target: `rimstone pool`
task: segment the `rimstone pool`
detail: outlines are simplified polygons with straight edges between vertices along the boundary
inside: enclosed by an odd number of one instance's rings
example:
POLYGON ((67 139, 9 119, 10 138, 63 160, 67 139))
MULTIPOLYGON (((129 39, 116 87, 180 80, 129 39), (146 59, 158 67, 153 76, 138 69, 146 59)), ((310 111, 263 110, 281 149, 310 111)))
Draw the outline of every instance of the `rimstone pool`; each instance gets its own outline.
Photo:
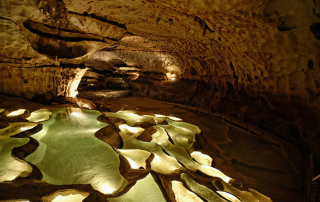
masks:
MULTIPOLYGON (((212 158, 198 151, 189 152, 201 131, 199 127, 185 122, 181 118, 157 114, 139 115, 131 111, 106 112, 100 113, 99 111, 68 107, 65 108, 41 109, 33 112, 25 119, 30 122, 14 122, 0 130, 1 146, 0 160, 1 158, 0 178, 1 182, 11 181, 17 178, 27 178, 33 171, 32 164, 42 173, 41 181, 48 184, 56 185, 91 185, 94 191, 98 191, 107 201, 115 202, 128 201, 211 201, 224 202, 231 201, 236 202, 240 201, 245 202, 270 202, 270 198, 252 189, 241 190, 232 185, 234 180, 212 166, 212 158), (38 144, 37 148, 26 156, 24 160, 11 155, 13 148, 31 144, 35 139, 38 144), (34 132, 34 128, 41 126, 39 130, 34 132)), ((49 195, 41 197, 43 201, 64 202, 89 201, 90 193, 76 187, 69 186, 68 188, 62 188, 49 195)), ((25 109, 20 109, 12 112, 8 116, 18 116, 24 113, 25 109)), ((33 201, 30 197, 11 200, 12 201, 33 201)))

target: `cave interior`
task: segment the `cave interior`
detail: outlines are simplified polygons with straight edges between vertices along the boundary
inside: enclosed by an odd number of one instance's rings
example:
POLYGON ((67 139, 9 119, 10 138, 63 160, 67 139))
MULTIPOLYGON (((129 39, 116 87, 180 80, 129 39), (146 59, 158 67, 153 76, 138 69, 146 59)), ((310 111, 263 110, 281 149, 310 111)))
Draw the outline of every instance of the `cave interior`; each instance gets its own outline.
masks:
POLYGON ((260 0, 252 1, 188 0, 103 0, 99 1, 79 0, 2 0, 0 4, 0 133, 0 166, 0 189, 0 201, 51 201, 55 202, 72 201, 202 201, 267 202, 271 201, 308 202, 320 201, 320 0, 260 0))

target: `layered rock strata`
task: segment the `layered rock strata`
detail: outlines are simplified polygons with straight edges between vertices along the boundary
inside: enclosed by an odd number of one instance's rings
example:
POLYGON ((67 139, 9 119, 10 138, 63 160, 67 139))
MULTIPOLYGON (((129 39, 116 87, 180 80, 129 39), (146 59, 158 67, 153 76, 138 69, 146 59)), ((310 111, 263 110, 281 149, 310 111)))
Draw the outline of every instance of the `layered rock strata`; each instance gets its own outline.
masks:
MULTIPOLYGON (((232 108, 237 101, 245 104, 240 107, 248 107, 248 100, 260 100, 261 106, 294 125, 295 130, 300 131, 296 141, 304 140, 308 146, 307 150, 313 151, 320 157, 318 127, 311 121, 317 119, 320 112, 320 48, 319 33, 320 1, 280 0, 282 1, 261 0, 253 2, 245 1, 199 1, 163 0, 159 1, 147 0, 124 1, 52 0, 1 1, 0 12, 1 57, 0 62, 0 92, 12 95, 23 96, 30 99, 38 94, 51 93, 53 97, 58 96, 74 97, 76 93, 76 89, 85 67, 115 73, 124 77, 136 92, 141 91, 140 95, 149 96, 206 107, 212 98, 225 99, 234 102, 227 108, 232 108), (184 84, 189 86, 166 84, 171 80, 180 80, 180 84, 184 84), (153 91, 164 85, 168 91, 153 91), (306 136, 300 135, 303 131, 308 131, 306 136), (181 95, 176 97, 176 91, 181 95), (191 93, 183 93, 184 90, 191 93)), ((253 119, 256 124, 261 117, 253 119)))

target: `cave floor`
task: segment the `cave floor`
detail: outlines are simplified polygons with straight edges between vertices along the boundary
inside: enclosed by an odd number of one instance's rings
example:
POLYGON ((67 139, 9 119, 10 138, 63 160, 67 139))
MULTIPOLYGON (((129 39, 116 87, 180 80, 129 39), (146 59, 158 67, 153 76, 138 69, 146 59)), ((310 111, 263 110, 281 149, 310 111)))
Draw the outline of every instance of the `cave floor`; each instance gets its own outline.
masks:
POLYGON ((209 114, 173 106, 164 102, 138 97, 128 97, 130 98, 104 99, 105 106, 112 111, 127 110, 131 110, 138 114, 162 114, 177 117, 189 123, 196 125, 201 129, 202 133, 194 146, 195 149, 207 154, 213 158, 215 163, 215 167, 224 173, 237 181, 241 182, 244 187, 252 188, 268 196, 275 201, 303 201, 303 196, 296 193, 300 193, 298 178, 289 162, 281 152, 281 151, 270 143, 258 137, 251 135, 241 130, 227 124, 209 114))
MULTIPOLYGON (((279 150, 270 143, 227 124, 209 114, 194 111, 173 106, 160 101, 136 97, 129 97, 127 98, 109 99, 95 100, 96 102, 101 103, 107 108, 114 112, 121 110, 131 110, 140 115, 145 114, 162 114, 164 115, 178 117, 187 122, 198 126, 202 132, 197 138, 194 147, 190 149, 189 154, 195 149, 211 156, 214 161, 214 167, 218 169, 228 176, 235 180, 235 183, 242 183, 243 188, 252 188, 269 197, 274 201, 287 201, 298 202, 303 201, 303 197, 299 188, 298 178, 290 164, 279 150)), ((69 106, 72 104, 56 105, 43 105, 27 101, 21 98, 14 98, 0 95, 0 108, 5 108, 24 107, 30 109, 49 108, 64 107, 69 106)))

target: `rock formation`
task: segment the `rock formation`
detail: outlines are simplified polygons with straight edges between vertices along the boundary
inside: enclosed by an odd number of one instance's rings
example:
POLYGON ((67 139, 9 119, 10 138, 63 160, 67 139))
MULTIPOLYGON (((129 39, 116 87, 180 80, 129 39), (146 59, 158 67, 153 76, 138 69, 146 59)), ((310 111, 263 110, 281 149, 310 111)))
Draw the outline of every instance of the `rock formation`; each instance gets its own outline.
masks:
POLYGON ((213 98, 217 101, 221 110, 255 123, 297 144, 299 148, 307 154, 312 151, 320 158, 318 117, 320 109, 320 0, 306 1, 291 0, 225 1, 216 0, 212 1, 198 0, 189 1, 175 0, 133 0, 99 1, 77 0, 11 0, 0 2, 0 33, 1 37, 0 64, 0 93, 35 99, 42 96, 49 100, 56 97, 75 97, 80 80, 88 69, 103 75, 109 75, 123 78, 133 91, 134 95, 144 96, 202 107, 207 107, 213 98), (258 110, 261 114, 252 114, 258 110))

